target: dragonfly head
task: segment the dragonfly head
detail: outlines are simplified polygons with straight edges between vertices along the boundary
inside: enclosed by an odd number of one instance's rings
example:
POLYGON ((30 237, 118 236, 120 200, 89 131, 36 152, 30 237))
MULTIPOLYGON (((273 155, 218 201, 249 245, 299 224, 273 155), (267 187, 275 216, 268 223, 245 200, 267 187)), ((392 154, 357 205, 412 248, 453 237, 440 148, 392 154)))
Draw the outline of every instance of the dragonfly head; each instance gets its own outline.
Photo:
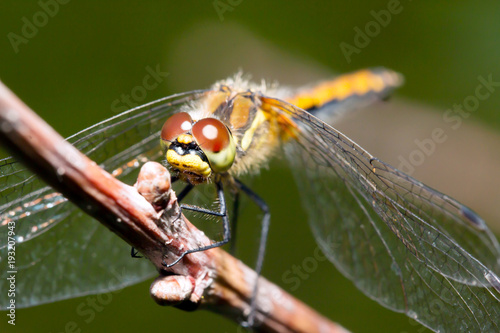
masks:
POLYGON ((174 169, 179 172, 180 176, 193 183, 197 183, 206 182, 215 173, 222 173, 228 171, 234 162, 236 154, 236 146, 233 138, 227 126, 217 119, 213 118, 204 118, 194 122, 189 114, 185 112, 181 112, 173 115, 167 119, 162 128, 161 135, 161 143, 164 148, 167 161, 174 169))

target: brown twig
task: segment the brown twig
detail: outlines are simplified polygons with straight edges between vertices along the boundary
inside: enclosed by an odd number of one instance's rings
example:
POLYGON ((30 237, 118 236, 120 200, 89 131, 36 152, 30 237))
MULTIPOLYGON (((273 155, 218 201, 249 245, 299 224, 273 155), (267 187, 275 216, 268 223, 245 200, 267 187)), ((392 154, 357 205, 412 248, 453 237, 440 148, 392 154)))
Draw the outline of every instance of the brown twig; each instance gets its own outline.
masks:
MULTIPOLYGON (((159 164, 151 162, 144 165, 134 188, 124 184, 114 178, 69 144, 0 82, 0 138, 9 149, 39 176, 77 205, 141 252, 155 265, 161 275, 151 284, 151 293, 156 302, 163 305, 172 305, 185 310, 204 308, 223 315, 237 322, 245 320, 249 313, 256 273, 235 258, 218 248, 188 255, 177 264, 167 270, 162 264, 163 259, 174 260, 183 250, 209 244, 210 240, 181 215, 175 194, 171 189, 168 171, 159 164)), ((268 281, 260 277, 256 304, 256 332, 346 332, 342 327, 330 321, 268 281)))

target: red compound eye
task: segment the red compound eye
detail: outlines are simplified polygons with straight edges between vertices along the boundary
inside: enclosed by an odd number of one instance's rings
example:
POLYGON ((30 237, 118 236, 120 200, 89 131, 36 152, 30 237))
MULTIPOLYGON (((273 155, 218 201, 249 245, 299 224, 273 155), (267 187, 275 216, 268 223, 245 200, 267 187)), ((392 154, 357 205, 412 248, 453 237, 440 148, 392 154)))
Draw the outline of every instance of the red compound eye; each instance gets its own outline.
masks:
POLYGON ((228 147, 231 141, 229 132, 225 125, 220 121, 216 119, 212 118, 206 118, 200 120, 193 125, 192 129, 192 133, 197 143, 201 148, 204 151, 215 153, 219 152, 224 149, 228 147))
POLYGON ((162 140, 170 142, 174 140, 180 135, 186 133, 191 130, 192 126, 192 120, 189 114, 185 112, 181 112, 173 115, 165 121, 161 131, 161 138, 162 140))

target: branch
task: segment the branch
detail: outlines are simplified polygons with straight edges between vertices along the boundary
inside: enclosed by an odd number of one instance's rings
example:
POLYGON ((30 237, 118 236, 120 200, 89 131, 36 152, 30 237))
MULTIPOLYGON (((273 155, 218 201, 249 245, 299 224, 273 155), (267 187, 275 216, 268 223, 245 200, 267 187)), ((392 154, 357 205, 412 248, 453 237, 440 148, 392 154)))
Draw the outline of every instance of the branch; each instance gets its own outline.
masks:
MULTIPOLYGON (((162 264, 164 257, 168 263, 179 256, 185 249, 198 247, 210 243, 209 239, 182 215, 175 195, 170 186, 170 176, 167 170, 158 163, 150 162, 144 165, 134 187, 123 184, 98 166, 61 137, 0 82, 0 138, 7 147, 34 172, 79 207, 137 249, 155 265, 160 275, 152 284, 150 291, 155 301, 162 305, 173 305, 184 310, 203 308, 223 315, 239 323, 248 317, 256 273, 241 262, 219 248, 187 255, 177 264, 167 270, 162 264)), ((330 321, 260 276, 256 305, 255 330, 261 332, 346 332, 342 327, 330 321)))

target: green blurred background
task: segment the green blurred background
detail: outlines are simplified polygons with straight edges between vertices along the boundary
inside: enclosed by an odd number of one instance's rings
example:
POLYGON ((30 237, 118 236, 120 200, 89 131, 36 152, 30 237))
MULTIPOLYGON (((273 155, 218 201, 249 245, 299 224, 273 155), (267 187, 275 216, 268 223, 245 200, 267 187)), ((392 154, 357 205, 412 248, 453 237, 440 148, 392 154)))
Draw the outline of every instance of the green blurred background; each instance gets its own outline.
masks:
MULTIPOLYGON (((59 7, 58 12, 39 28, 35 35, 14 47, 9 40, 9 32, 22 37, 23 17, 30 21, 43 9, 37 1, 4 1, 0 4, 0 79, 65 137, 114 114, 113 102, 143 82, 148 66, 170 74, 142 99, 134 101, 139 104, 177 92, 205 87, 241 69, 252 74, 255 79, 265 78, 292 85, 306 84, 339 73, 371 66, 386 66, 404 74, 407 83, 397 94, 394 104, 377 110, 357 111, 338 124, 338 128, 372 153, 395 165, 415 147, 414 139, 429 137, 433 128, 444 126, 442 116, 444 111, 475 92, 479 75, 500 81, 499 53, 500 5, 498 1, 466 1, 449 3, 429 1, 404 1, 399 4, 402 10, 348 61, 338 45, 343 42, 354 45, 355 27, 362 29, 374 19, 371 12, 386 9, 390 1, 217 1, 219 12, 212 1, 71 1, 59 7), (223 14, 221 6, 228 6, 223 14)), ((423 328, 402 315, 386 310, 363 295, 330 264, 323 261, 295 287, 282 277, 295 266, 300 266, 312 256, 316 246, 309 230, 290 174, 282 160, 271 164, 254 182, 254 190, 270 203, 273 215, 264 275, 328 317, 355 332, 423 332, 423 328)), ((412 174, 430 185, 459 199, 480 213, 492 225, 500 221, 500 182, 497 165, 500 161, 500 92, 494 91, 463 124, 412 174)), ((0 332, 65 332, 67 322, 75 322, 81 332, 119 331, 124 332, 162 331, 209 332, 235 332, 238 326, 221 317, 204 311, 190 313, 158 306, 150 299, 148 281, 112 294, 110 302, 97 311, 89 323, 75 311, 85 297, 17 311, 17 327, 7 325, 5 316, 0 321, 0 332)), ((239 247, 243 260, 253 259, 257 244, 255 210, 248 204, 241 220, 241 234, 239 247)))

